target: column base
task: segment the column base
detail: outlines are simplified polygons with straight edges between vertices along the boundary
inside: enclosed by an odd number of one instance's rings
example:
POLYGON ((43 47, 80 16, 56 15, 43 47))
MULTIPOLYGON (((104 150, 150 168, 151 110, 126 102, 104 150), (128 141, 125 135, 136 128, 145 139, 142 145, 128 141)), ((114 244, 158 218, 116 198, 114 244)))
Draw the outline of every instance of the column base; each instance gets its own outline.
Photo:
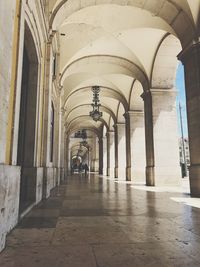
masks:
POLYGON ((54 167, 45 167, 44 170, 43 187, 43 197, 41 198, 46 199, 50 196, 50 191, 56 186, 56 182, 55 169, 54 167))
POLYGON ((103 175, 103 169, 99 169, 99 175, 103 175))
POLYGON ((110 168, 107 168, 107 170, 106 175, 109 176, 110 176, 110 168))
POLYGON ((65 178, 65 172, 63 167, 60 167, 60 182, 63 182, 65 178))
POLYGON ((154 171, 154 166, 147 166, 146 169, 146 185, 149 186, 155 186, 155 182, 154 171))
POLYGON ((118 167, 115 167, 115 172, 114 170, 115 176, 115 178, 118 178, 118 167))
POLYGON ((126 167, 126 181, 131 181, 131 167, 126 167))
POLYGON ((146 185, 149 186, 180 186, 181 182, 181 170, 179 166, 165 166, 157 167, 150 166, 146 167, 146 185))
POLYGON ((30 208, 38 203, 42 200, 43 192, 43 185, 44 179, 43 181, 44 173, 44 168, 42 167, 21 167, 21 179, 20 198, 20 202, 19 209, 20 217, 22 217, 28 212, 30 208))
POLYGON ((198 165, 194 165, 190 166, 189 171, 189 176, 190 188, 191 196, 194 197, 200 197, 200 164, 198 165))

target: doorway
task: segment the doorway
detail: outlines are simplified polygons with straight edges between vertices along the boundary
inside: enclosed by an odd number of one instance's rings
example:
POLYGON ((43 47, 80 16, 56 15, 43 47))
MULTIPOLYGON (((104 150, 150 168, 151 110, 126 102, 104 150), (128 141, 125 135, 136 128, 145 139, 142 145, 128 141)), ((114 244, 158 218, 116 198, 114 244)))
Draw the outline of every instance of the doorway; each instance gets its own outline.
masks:
POLYGON ((30 30, 26 24, 25 29, 23 59, 22 76, 21 95, 20 112, 19 127, 18 146, 17 163, 21 168, 20 195, 20 205, 19 209, 21 214, 30 205, 35 202, 36 196, 36 168, 34 168, 35 150, 35 139, 36 121, 37 99, 38 72, 38 60, 35 46, 30 30))

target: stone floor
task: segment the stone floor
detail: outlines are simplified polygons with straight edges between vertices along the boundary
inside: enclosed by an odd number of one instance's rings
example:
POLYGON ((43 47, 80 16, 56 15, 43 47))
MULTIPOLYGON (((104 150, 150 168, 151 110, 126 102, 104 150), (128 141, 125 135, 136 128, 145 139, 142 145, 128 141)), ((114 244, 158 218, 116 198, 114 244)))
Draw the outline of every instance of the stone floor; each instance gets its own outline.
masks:
POLYGON ((34 208, 8 236, 6 248, 0 256, 0 267, 104 267, 163 266, 200 266, 200 209, 175 202, 173 198, 184 197, 183 193, 150 192, 143 190, 138 190, 136 186, 132 187, 131 184, 119 183, 102 177, 91 175, 88 179, 77 175, 73 176, 64 184, 52 192, 51 197, 34 208))

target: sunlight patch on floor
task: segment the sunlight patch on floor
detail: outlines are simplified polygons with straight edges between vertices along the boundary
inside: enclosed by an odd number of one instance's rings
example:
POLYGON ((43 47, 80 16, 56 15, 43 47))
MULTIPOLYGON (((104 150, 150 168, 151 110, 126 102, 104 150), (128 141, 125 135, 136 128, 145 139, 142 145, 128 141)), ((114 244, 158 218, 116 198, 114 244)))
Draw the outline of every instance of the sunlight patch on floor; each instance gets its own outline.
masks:
POLYGON ((185 198, 177 197, 171 197, 170 199, 176 202, 185 204, 186 205, 198 208, 200 208, 200 199, 198 198, 192 198, 189 196, 185 198))
POLYGON ((181 184, 181 186, 166 186, 162 187, 158 186, 157 187, 149 186, 144 185, 144 183, 134 183, 133 181, 129 181, 119 180, 112 177, 107 177, 105 176, 101 178, 114 181, 115 183, 122 184, 130 184, 133 189, 145 191, 149 192, 166 193, 179 193, 184 195, 184 197, 171 197, 170 199, 173 201, 194 207, 199 208, 200 208, 200 198, 191 198, 190 195, 189 178, 186 178, 182 179, 181 184))
POLYGON ((133 184, 135 185, 131 186, 132 187, 135 189, 147 191, 154 192, 161 192, 178 193, 189 194, 190 192, 189 183, 189 179, 187 178, 185 178, 181 180, 181 185, 179 186, 149 186, 137 184, 133 184))

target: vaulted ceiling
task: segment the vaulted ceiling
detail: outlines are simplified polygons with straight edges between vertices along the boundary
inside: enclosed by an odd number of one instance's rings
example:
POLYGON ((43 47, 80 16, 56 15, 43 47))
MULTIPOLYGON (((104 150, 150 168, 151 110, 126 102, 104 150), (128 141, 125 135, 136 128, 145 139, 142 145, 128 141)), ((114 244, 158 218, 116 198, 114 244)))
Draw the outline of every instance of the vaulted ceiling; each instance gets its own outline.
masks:
POLYGON ((199 20, 195 11, 200 7, 199 0, 75 0, 49 0, 50 14, 50 26, 52 31, 57 33, 54 36, 59 44, 60 53, 59 72, 59 82, 62 89, 62 105, 65 111, 65 120, 66 128, 72 131, 78 128, 88 128, 97 131, 104 125, 111 129, 116 122, 124 122, 123 113, 129 110, 143 110, 143 102, 140 96, 142 92, 150 88, 167 90, 173 88, 177 64, 177 54, 191 42, 198 39, 199 34, 198 29, 199 20), (89 115, 91 110, 92 96, 91 86, 98 85, 101 89, 100 94, 101 108, 103 119, 95 123, 89 115))

